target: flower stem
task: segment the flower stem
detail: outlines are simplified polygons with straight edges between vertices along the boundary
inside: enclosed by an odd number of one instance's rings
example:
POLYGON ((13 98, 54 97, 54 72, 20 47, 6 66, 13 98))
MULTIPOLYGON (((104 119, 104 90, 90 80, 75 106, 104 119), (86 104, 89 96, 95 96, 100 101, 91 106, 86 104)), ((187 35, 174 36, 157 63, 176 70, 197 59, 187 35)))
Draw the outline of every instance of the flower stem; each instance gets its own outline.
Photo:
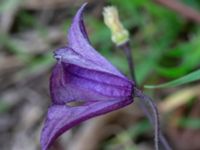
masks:
POLYGON ((154 126, 155 130, 154 128, 155 134, 154 132, 155 136, 154 134, 155 148, 157 150, 159 150, 159 137, 160 129, 159 124, 160 126, 159 121, 159 116, 157 108, 155 104, 151 98, 143 93, 143 92, 136 88, 134 88, 134 92, 135 96, 140 98, 141 99, 145 101, 146 104, 147 102, 152 109, 154 116, 154 126))
MULTIPOLYGON (((154 119, 155 120, 154 118, 156 118, 151 116, 149 111, 147 109, 144 103, 140 102, 139 104, 144 113, 147 117, 152 125, 156 124, 155 123, 154 119)), ((172 150, 172 149, 169 145, 166 139, 160 130, 160 128, 158 134, 159 132, 159 140, 163 145, 163 147, 167 150, 172 150)), ((151 102, 153 102, 152 99, 151 102)))
POLYGON ((118 47, 122 49, 123 49, 127 58, 128 64, 129 66, 129 70, 132 80, 134 80, 137 85, 136 81, 134 68, 134 64, 131 52, 130 47, 130 46, 129 42, 127 42, 125 43, 118 47))
MULTIPOLYGON (((159 117, 158 111, 156 105, 150 97, 144 94, 143 93, 143 92, 136 88, 134 90, 135 97, 136 96, 145 101, 146 102, 144 103, 143 101, 139 101, 140 106, 144 113, 146 115, 150 122, 154 127, 154 133, 155 139, 154 137, 155 145, 155 149, 158 150, 159 150, 159 139, 163 146, 166 150, 170 150, 172 149, 169 145, 167 141, 160 130, 159 117), (148 109, 145 103, 150 104, 149 105, 151 108, 153 112, 153 118, 152 116, 148 109)), ((121 48, 125 52, 129 66, 129 68, 132 80, 135 81, 136 87, 137 85, 136 79, 135 77, 134 66, 133 59, 131 53, 130 43, 128 42, 127 42, 123 44, 118 47, 121 48)))

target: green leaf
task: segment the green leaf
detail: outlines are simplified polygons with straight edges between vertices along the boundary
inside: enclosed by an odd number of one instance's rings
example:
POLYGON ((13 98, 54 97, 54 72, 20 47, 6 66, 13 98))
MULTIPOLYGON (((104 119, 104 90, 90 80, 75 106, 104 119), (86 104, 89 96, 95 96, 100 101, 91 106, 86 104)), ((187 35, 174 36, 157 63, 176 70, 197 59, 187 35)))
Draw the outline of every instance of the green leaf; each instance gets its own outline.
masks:
POLYGON ((146 85, 143 87, 148 88, 162 88, 173 87, 181 85, 192 82, 199 80, 200 80, 200 69, 198 70, 197 70, 187 75, 175 80, 171 81, 170 82, 158 85, 146 85))
POLYGON ((200 127, 200 119, 196 118, 180 118, 180 120, 178 120, 178 124, 182 127, 192 129, 199 129, 200 127))

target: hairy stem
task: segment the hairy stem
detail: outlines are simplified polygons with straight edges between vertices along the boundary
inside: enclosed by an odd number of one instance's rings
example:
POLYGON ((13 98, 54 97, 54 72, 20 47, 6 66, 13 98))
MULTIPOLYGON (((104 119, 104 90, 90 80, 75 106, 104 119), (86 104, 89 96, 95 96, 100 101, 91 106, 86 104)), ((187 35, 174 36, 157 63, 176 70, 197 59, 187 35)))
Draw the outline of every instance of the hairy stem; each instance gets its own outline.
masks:
POLYGON ((152 99, 148 96, 144 94, 143 93, 143 92, 136 88, 134 88, 135 96, 143 100, 147 103, 149 104, 149 105, 152 109, 154 117, 154 126, 155 130, 154 128, 155 133, 154 137, 155 145, 155 149, 158 150, 159 150, 159 135, 160 131, 159 124, 160 126, 159 120, 159 116, 157 108, 155 104, 152 99))
MULTIPOLYGON (((152 125, 156 124, 155 123, 154 118, 150 115, 151 113, 150 114, 149 109, 148 111, 144 103, 140 102, 139 104, 142 109, 144 113, 147 117, 151 124, 152 125)), ((159 132, 159 139, 161 143, 162 143, 164 148, 167 150, 172 150, 172 149, 169 145, 165 137, 164 136, 160 130, 159 132)))
MULTIPOLYGON (((166 150, 171 150, 171 148, 160 130, 159 127, 160 126, 159 123, 158 111, 156 106, 150 97, 149 97, 145 95, 139 90, 136 88, 135 88, 136 96, 140 98, 146 102, 149 102, 147 103, 151 108, 153 112, 153 116, 152 116, 147 107, 143 101, 139 101, 140 106, 144 113, 147 117, 152 125, 153 126, 155 126, 154 132, 155 136, 155 148, 158 149, 159 149, 159 140, 160 140, 166 150)), ((122 49, 123 49, 126 55, 129 66, 129 68, 132 80, 134 80, 137 86, 135 75, 134 69, 134 65, 133 60, 131 53, 130 45, 129 42, 127 42, 122 45, 118 47, 122 49)))

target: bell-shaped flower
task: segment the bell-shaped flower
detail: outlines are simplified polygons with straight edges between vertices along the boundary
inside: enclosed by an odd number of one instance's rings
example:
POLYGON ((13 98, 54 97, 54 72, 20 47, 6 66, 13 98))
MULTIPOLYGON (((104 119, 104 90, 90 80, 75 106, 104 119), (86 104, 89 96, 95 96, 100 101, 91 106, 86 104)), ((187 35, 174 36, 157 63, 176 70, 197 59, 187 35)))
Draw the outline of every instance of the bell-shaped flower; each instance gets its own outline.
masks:
POLYGON ((41 135, 41 144, 42 150, 47 150, 51 146, 58 136, 59 136, 67 130, 84 121, 90 118, 110 112, 123 107, 133 102, 133 93, 134 83, 128 79, 123 75, 109 62, 102 56, 90 45, 83 21, 82 14, 86 4, 84 4, 78 11, 68 32, 68 37, 67 35, 68 45, 55 51, 54 55, 57 60, 57 63, 54 68, 50 80, 50 92, 52 100, 52 104, 48 110, 47 117, 41 135))

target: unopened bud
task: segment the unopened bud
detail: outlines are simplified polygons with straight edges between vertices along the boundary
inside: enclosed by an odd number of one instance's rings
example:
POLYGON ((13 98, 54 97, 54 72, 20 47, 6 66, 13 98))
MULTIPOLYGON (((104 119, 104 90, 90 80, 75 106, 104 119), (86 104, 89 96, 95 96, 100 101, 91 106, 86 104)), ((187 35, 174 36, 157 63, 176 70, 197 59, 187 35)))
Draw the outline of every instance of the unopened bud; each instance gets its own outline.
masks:
POLYGON ((118 12, 116 7, 112 6, 107 6, 109 7, 105 7, 103 12, 104 20, 105 24, 108 26, 112 33, 112 40, 117 46, 121 45, 125 43, 129 40, 129 35, 128 31, 124 28, 119 19, 119 17, 118 12))

